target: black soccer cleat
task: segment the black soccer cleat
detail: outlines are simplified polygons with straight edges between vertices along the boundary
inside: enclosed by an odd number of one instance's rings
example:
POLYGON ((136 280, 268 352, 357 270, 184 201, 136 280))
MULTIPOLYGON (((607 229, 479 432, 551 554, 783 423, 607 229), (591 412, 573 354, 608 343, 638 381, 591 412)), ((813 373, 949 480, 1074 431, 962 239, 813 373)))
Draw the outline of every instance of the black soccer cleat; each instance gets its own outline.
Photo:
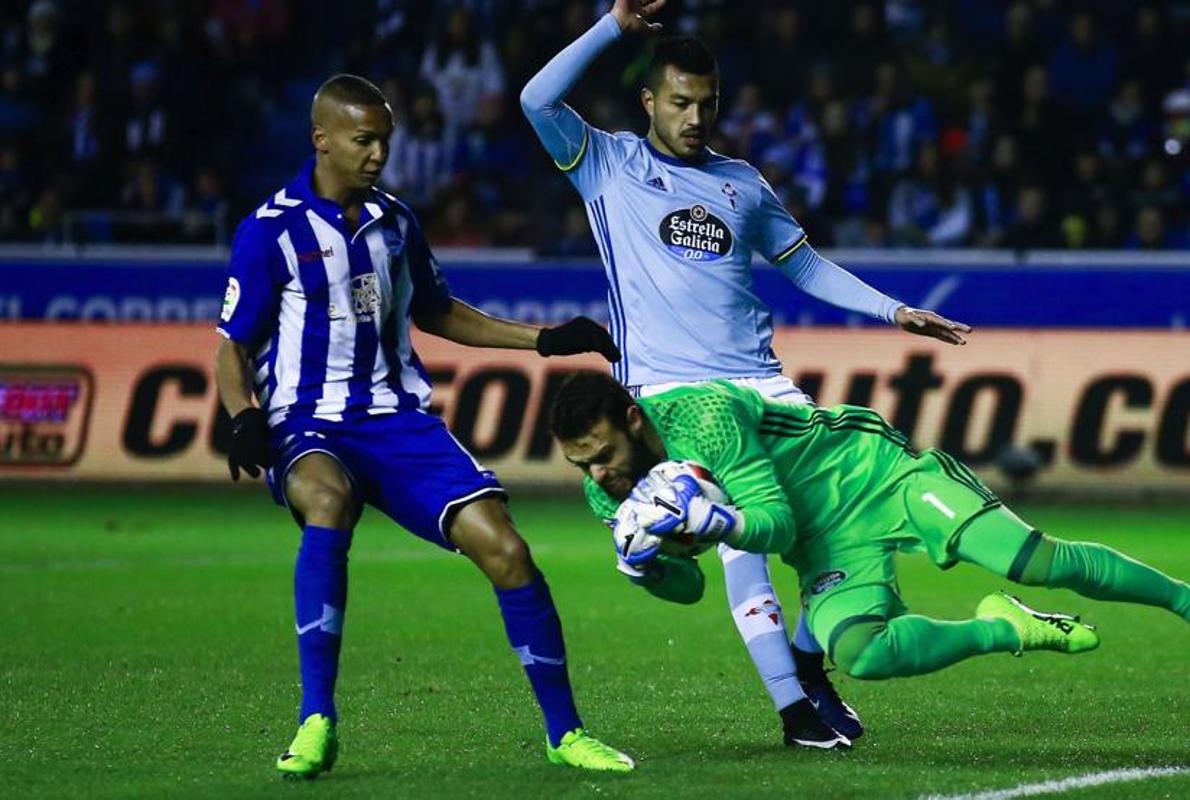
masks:
POLYGON ((830 681, 823 665, 823 654, 806 652, 793 647, 792 649, 799 680, 803 690, 815 708, 820 718, 829 726, 850 740, 858 739, 863 735, 864 729, 858 714, 842 699, 830 681))
POLYGON ((851 748, 851 741, 824 723, 808 698, 804 698, 780 710, 779 714, 782 720, 784 741, 785 745, 791 747, 797 746, 819 749, 851 748))

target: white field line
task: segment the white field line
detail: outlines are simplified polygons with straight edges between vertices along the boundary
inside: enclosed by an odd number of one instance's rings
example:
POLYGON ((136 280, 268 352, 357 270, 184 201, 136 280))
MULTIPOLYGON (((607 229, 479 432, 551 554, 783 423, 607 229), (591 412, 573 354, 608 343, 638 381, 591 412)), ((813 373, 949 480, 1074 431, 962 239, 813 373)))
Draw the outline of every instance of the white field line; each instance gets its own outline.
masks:
POLYGON ((1116 783, 1130 782, 1190 773, 1190 767, 1184 766, 1137 768, 1120 769, 1093 773, 1062 779, 1029 784, 1022 784, 1008 789, 984 791, 971 794, 951 795, 923 795, 919 800, 1009 800, 1015 798, 1064 793, 1069 791, 1116 783))

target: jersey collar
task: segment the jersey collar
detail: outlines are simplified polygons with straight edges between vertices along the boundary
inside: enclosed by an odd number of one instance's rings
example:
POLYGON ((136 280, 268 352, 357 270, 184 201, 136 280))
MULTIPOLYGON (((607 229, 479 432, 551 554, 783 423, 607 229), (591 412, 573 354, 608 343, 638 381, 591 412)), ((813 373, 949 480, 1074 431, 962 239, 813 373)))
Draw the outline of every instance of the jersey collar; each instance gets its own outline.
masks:
POLYGON ((647 138, 641 139, 653 157, 671 166, 684 167, 701 167, 708 162, 709 151, 705 146, 696 159, 686 160, 677 158, 663 153, 656 149, 647 138))
MULTIPOLYGON (((331 213, 328 218, 333 218, 342 211, 337 203, 317 195, 313 187, 313 173, 316 161, 314 157, 310 157, 287 189, 292 197, 305 201, 316 209, 323 209, 331 213)), ((383 217, 390 209, 390 204, 384 194, 372 187, 362 205, 359 224, 352 239, 369 224, 383 217)))

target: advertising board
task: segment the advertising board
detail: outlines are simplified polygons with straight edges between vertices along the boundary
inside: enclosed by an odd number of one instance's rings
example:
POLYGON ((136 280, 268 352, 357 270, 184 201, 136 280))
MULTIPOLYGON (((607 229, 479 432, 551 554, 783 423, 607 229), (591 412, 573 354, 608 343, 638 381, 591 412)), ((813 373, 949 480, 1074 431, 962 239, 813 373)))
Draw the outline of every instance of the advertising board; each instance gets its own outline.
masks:
MULTIPOLYGON (((965 461, 996 486, 1002 484, 995 463, 1006 445, 1030 449, 1043 465, 1036 483, 1049 488, 1190 490, 1190 333, 1179 331, 980 330, 966 347, 952 347, 886 329, 780 329, 774 343, 788 374, 824 406, 844 402, 874 407, 919 447, 940 446, 965 461)), ((0 476, 101 479, 226 480, 222 453, 225 419, 218 407, 212 357, 218 336, 206 325, 0 324, 0 476)), ((513 486, 571 485, 579 476, 559 456, 548 435, 548 409, 554 392, 571 369, 605 367, 597 356, 543 359, 527 352, 467 348, 418 334, 417 347, 435 384, 434 409, 478 458, 513 486)))

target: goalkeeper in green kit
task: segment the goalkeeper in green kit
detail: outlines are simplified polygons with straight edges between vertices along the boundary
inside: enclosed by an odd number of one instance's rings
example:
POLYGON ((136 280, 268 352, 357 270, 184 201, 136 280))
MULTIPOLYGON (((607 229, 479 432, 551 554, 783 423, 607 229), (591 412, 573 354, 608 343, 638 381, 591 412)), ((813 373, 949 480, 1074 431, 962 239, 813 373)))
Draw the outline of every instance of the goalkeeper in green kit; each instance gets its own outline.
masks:
POLYGON ((657 596, 678 602, 695 602, 702 594, 702 573, 693 557, 679 554, 713 542, 752 552, 775 553, 798 572, 810 630, 840 668, 853 677, 875 679, 924 674, 979 654, 1044 649, 1070 653, 1092 650, 1100 643, 1095 630, 1071 615, 1036 612, 1009 595, 998 592, 981 600, 973 620, 943 621, 909 613, 898 593, 893 553, 921 551, 943 569, 961 561, 977 564, 1019 584, 1070 589, 1091 598, 1164 607, 1190 622, 1190 586, 1100 544, 1063 541, 1044 534, 1017 517, 965 466, 939 450, 916 451, 872 409, 842 405, 827 409, 776 403, 754 390, 719 380, 635 400, 607 374, 581 371, 564 383, 552 408, 551 429, 568 461, 584 471, 587 500, 596 514, 614 527, 618 557, 644 575, 636 581, 657 596), (716 501, 689 475, 663 477, 656 465, 674 460, 694 461, 706 468, 731 500, 716 501))

